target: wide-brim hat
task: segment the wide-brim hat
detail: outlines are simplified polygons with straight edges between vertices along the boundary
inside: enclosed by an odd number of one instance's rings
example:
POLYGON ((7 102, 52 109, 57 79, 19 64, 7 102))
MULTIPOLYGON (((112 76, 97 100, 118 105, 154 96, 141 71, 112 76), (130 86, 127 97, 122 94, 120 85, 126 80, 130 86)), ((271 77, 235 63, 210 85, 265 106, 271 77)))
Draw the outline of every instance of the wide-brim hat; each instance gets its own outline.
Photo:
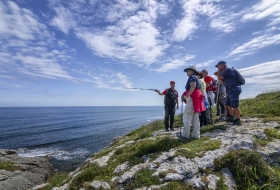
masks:
POLYGON ((194 73, 198 74, 198 73, 195 66, 189 66, 188 68, 184 69, 184 72, 187 72, 187 70, 193 70, 194 72, 194 73))

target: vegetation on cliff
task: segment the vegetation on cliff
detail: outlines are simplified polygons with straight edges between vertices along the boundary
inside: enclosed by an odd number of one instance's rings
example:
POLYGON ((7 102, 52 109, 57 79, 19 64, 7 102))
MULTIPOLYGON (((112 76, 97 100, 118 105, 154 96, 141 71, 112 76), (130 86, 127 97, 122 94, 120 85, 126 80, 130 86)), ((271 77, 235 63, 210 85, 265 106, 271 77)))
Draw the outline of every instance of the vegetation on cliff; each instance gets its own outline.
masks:
MULTIPOLYGON (((140 143, 135 143, 116 149, 115 153, 111 156, 106 167, 101 167, 95 163, 87 164, 81 168, 81 173, 70 182, 70 189, 78 189, 82 187, 91 190, 90 183, 95 180, 106 181, 114 189, 120 188, 117 183, 111 180, 115 176, 114 169, 119 165, 127 161, 132 165, 143 163, 145 156, 149 155, 149 159, 155 159, 165 151, 172 149, 177 149, 176 153, 171 159, 177 156, 181 156, 187 158, 202 157, 206 151, 218 149, 222 143, 218 140, 210 140, 210 137, 203 137, 195 140, 175 139, 164 135, 160 138, 153 139, 153 134, 158 131, 164 129, 163 121, 155 121, 132 132, 122 137, 116 139, 109 147, 98 153, 92 155, 91 159, 98 159, 108 154, 116 148, 132 141, 140 143)), ((271 166, 265 162, 257 151, 242 150, 231 151, 214 161, 215 166, 215 170, 204 170, 200 173, 215 174, 221 178, 217 183, 217 189, 226 189, 221 171, 221 169, 226 167, 230 169, 238 189, 280 189, 280 170, 278 166, 271 166)), ((242 117, 257 117, 263 119, 264 122, 271 121, 276 121, 280 124, 280 91, 277 92, 263 93, 254 98, 241 101, 241 105, 242 117)), ((134 175, 133 179, 120 186, 125 189, 131 189, 154 185, 159 185, 167 173, 171 173, 173 171, 163 172, 156 176, 152 176, 152 170, 141 170, 134 175)), ((276 139, 280 139, 279 127, 272 129, 264 129, 267 139, 261 139, 256 136, 256 142, 255 146, 264 146, 276 139)), ((172 181, 160 189, 193 189, 193 187, 185 184, 181 181, 172 181)), ((215 129, 224 130, 228 129, 226 123, 220 123, 215 125, 209 125, 201 130, 201 134, 214 131, 215 129)), ((64 185, 63 178, 67 178, 66 175, 58 175, 60 179, 56 186, 64 185)), ((175 127, 180 127, 181 121, 180 114, 175 119, 175 127)), ((51 189, 55 185, 48 185, 42 189, 51 189)), ((128 171, 127 169, 116 174, 121 175, 128 171)))

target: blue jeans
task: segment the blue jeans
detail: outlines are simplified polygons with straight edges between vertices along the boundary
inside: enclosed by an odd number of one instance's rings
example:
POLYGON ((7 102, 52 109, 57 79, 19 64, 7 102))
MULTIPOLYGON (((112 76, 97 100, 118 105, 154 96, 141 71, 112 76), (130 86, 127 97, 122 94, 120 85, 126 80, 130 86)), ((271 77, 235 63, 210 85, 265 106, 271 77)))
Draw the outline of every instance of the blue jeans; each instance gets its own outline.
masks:
POLYGON ((226 88, 227 97, 226 102, 226 106, 229 106, 233 108, 237 108, 239 105, 239 95, 240 95, 242 91, 241 86, 236 86, 232 87, 226 88))

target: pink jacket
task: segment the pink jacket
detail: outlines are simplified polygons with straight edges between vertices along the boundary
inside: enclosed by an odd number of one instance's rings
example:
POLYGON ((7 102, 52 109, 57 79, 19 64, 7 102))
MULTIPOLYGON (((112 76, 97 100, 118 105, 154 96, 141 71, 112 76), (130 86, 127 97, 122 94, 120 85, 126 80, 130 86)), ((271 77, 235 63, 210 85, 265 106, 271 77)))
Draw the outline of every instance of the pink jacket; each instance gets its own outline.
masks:
MULTIPOLYGON (((193 101, 194 111, 195 112, 202 112, 206 110, 206 108, 204 106, 204 100, 205 96, 202 93, 200 89, 195 89, 191 95, 190 97, 191 97, 193 101)), ((183 94, 183 96, 187 95, 188 91, 185 91, 183 94)))

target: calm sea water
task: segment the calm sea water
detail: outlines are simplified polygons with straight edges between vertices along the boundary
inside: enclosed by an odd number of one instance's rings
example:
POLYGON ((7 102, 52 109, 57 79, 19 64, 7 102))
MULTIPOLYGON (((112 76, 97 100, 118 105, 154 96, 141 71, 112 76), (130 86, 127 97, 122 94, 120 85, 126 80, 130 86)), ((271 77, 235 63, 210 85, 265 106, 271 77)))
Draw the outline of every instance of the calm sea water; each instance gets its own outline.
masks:
POLYGON ((5 149, 17 149, 20 156, 30 157, 39 156, 48 156, 55 169, 59 171, 71 171, 75 169, 85 161, 92 153, 97 152, 106 147, 117 137, 124 135, 135 129, 147 124, 153 121, 163 119, 164 115, 164 107, 28 107, 22 108, 0 108, 0 148, 5 149))

